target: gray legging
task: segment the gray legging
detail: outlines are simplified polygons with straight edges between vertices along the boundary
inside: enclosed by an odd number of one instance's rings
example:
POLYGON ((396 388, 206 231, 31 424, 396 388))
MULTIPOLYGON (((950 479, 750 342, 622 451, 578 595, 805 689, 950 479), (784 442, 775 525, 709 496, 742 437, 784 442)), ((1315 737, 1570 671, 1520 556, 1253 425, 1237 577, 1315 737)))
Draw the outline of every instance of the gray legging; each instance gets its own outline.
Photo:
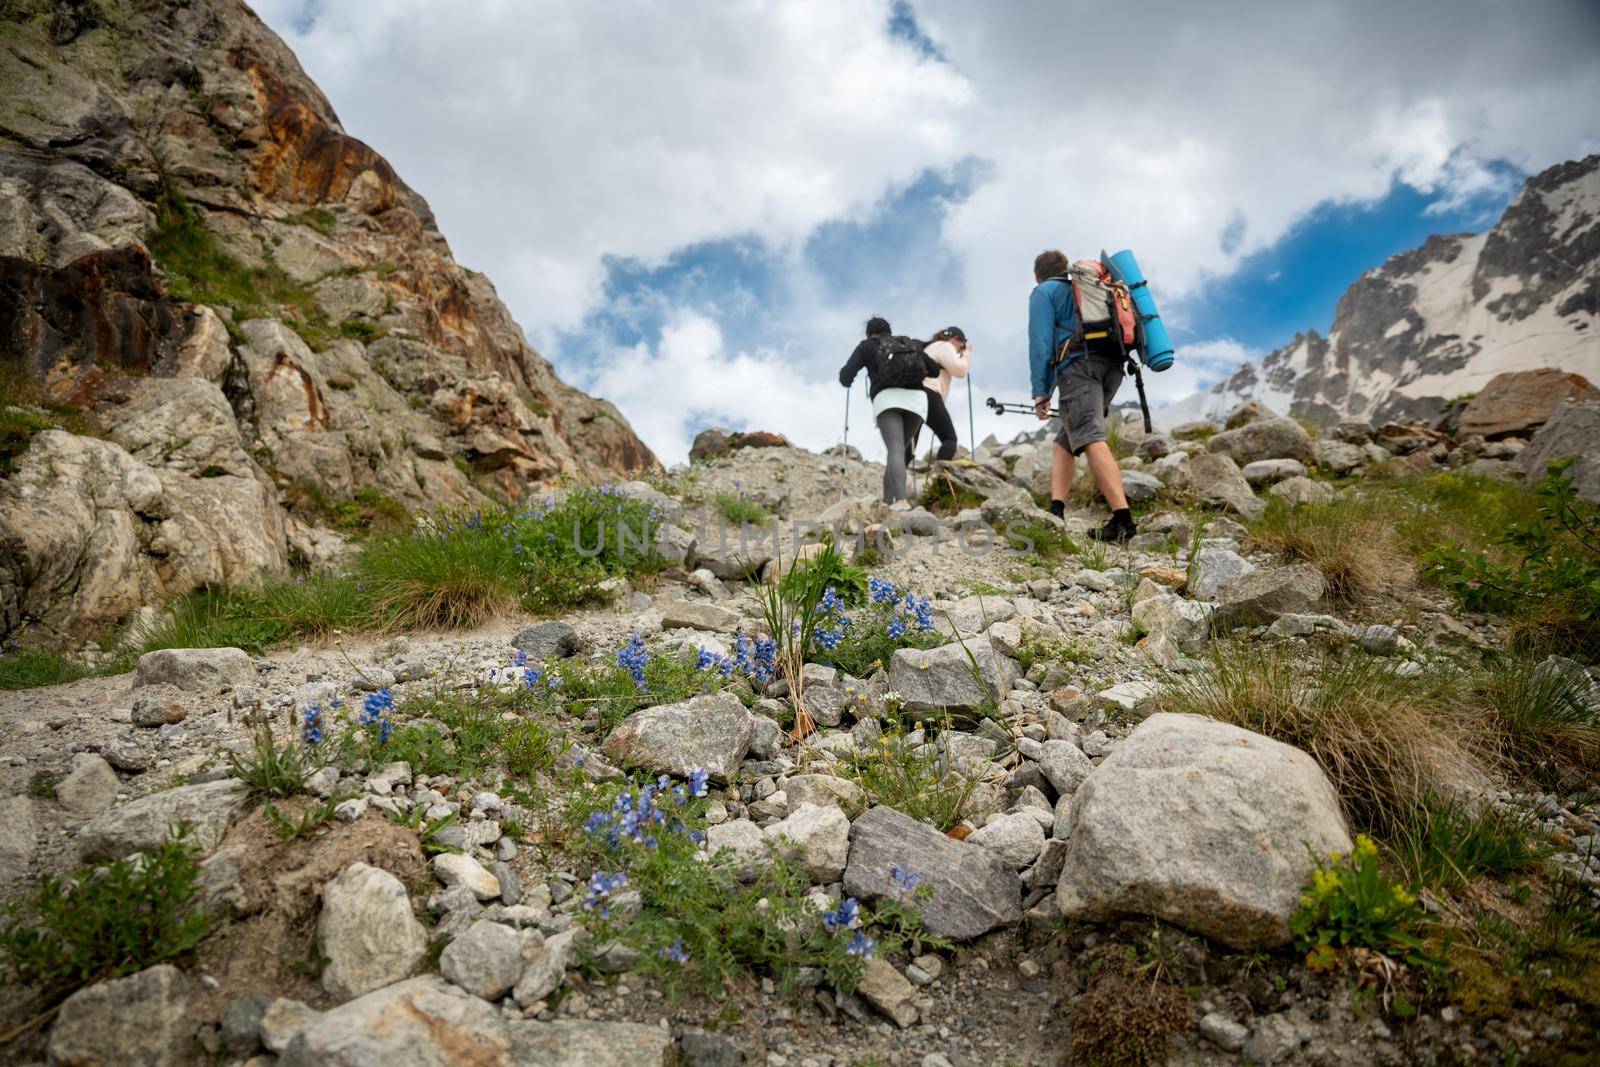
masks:
POLYGON ((906 410, 891 407, 878 415, 876 421, 887 452, 883 482, 883 502, 891 504, 906 497, 906 489, 908 454, 922 423, 921 416, 906 410))

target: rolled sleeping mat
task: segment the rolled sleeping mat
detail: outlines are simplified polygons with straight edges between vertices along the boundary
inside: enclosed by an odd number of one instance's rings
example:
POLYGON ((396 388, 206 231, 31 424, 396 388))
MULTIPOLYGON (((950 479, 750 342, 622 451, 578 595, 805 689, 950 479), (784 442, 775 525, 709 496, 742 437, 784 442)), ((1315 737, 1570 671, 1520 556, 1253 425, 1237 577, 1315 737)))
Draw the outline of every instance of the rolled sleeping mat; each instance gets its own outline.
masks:
POLYGON ((1108 257, 1102 250, 1102 261, 1114 278, 1128 286, 1137 315, 1139 348, 1145 365, 1157 372, 1170 368, 1174 360, 1174 347, 1163 324, 1146 280, 1131 250, 1124 250, 1108 257))

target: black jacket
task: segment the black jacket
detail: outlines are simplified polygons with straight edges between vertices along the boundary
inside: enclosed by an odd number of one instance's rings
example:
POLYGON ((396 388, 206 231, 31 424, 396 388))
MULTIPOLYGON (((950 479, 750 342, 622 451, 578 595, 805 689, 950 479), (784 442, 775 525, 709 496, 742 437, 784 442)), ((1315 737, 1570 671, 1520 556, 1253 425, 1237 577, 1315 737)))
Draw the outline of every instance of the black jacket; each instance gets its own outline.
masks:
MULTIPOLYGON (((869 397, 875 397, 882 387, 873 380, 875 372, 875 362, 873 358, 881 337, 869 337, 863 339, 856 347, 847 362, 839 373, 840 384, 847 388, 852 386, 857 374, 864 368, 867 373, 869 381, 869 397)), ((942 368, 931 358, 924 353, 925 377, 936 377, 942 368)))

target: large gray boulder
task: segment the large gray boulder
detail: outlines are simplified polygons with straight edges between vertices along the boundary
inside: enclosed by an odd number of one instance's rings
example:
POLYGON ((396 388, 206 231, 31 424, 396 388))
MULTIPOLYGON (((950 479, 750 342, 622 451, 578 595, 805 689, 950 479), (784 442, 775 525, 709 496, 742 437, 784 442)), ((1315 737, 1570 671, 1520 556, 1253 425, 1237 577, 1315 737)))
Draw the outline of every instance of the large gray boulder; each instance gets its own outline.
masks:
POLYGON ((328 962, 321 976, 323 986, 334 998, 347 1001, 407 977, 422 961, 427 953, 427 933, 413 914, 405 886, 386 870, 356 861, 324 886, 317 932, 321 949, 328 962))
POLYGON ((742 618, 738 612, 707 602, 679 600, 668 604, 664 610, 661 624, 663 629, 688 629, 730 634, 735 632, 742 618))
POLYGON ((214 694, 236 685, 249 685, 254 682, 255 668, 248 654, 238 648, 177 648, 152 651, 141 656, 136 664, 134 686, 165 684, 186 690, 214 694))
POLYGON ((1576 462, 1567 473, 1573 478, 1575 491, 1580 498, 1593 503, 1600 503, 1600 404, 1592 401, 1568 400, 1560 404, 1515 460, 1525 477, 1536 482, 1543 478, 1549 462, 1576 457, 1576 462))
POLYGON ((148 851, 164 843, 173 824, 184 823, 190 828, 188 840, 204 855, 219 844, 228 827, 246 804, 245 783, 232 778, 165 790, 110 808, 94 818, 79 831, 77 842, 80 859, 87 863, 113 861, 138 852, 148 851))
POLYGON ((100 982, 77 991, 61 1005, 48 1043, 49 1063, 63 1067, 164 1067, 190 1061, 192 1030, 185 1025, 188 989, 182 971, 164 963, 123 978, 100 982))
POLYGON ((1366 456, 1358 443, 1324 438, 1316 441, 1313 446, 1314 462, 1320 468, 1333 474, 1344 475, 1360 466, 1366 461, 1366 456))
POLYGON ((32 801, 26 794, 0 798, 0 885, 26 877, 37 849, 38 827, 34 814, 32 801))
POLYGON ((512 639, 512 646, 522 651, 531 659, 538 662, 573 656, 579 648, 578 635, 572 626, 559 620, 548 620, 519 631, 512 639))
POLYGON ((1313 457, 1310 437, 1302 426, 1293 419, 1284 417, 1270 417, 1252 421, 1235 429, 1228 429, 1211 437, 1207 443, 1208 452, 1228 456, 1242 466, 1259 460, 1288 459, 1311 462, 1313 457))
POLYGON ((544 1022, 508 1019, 492 1004, 459 990, 435 974, 387 986, 322 1014, 299 1031, 278 1059, 278 1067, 440 1067, 447 1064, 471 1064, 478 1067, 663 1067, 670 1062, 672 1035, 659 1027, 627 1023, 579 1021, 544 1022))
POLYGON ((1135 503, 1144 503, 1156 499, 1163 487, 1163 483, 1156 477, 1141 470, 1123 470, 1121 474, 1125 495, 1128 501, 1135 503))
POLYGON ((1326 580, 1318 569, 1305 563, 1261 567, 1223 583, 1217 591, 1217 618, 1229 625, 1258 625, 1269 624, 1284 614, 1313 614, 1326 591, 1326 580))
POLYGON ((1306 466, 1295 459, 1264 459, 1249 462, 1242 467, 1241 474, 1252 487, 1270 485, 1290 478, 1306 475, 1306 466))
POLYGON ((913 714, 952 713, 967 714, 1009 690, 1014 671, 1011 661, 990 646, 987 641, 968 639, 965 645, 955 642, 927 650, 904 648, 896 650, 890 661, 890 687, 905 697, 905 709, 913 714))
POLYGON ((1131 614, 1132 621, 1152 636, 1171 643, 1179 649, 1192 649, 1210 637, 1214 606, 1208 603, 1189 599, 1170 593, 1160 593, 1134 604, 1131 614))
POLYGON ((1119 915, 1147 915, 1199 932, 1237 948, 1273 947, 1290 940, 1288 923, 1314 867, 1311 853, 1349 852, 1351 843, 1335 791, 1313 758, 1298 749, 1237 727, 1196 716, 1157 713, 1143 722, 1111 752, 1073 797, 1066 857, 1056 899, 1063 916, 1074 919, 1104 919, 1119 915))
POLYGON ((519 979, 523 971, 522 938, 512 927, 491 921, 478 921, 463 934, 449 943, 440 956, 440 972, 452 982, 471 993, 487 1000, 496 1000, 512 989, 519 979))
POLYGON ((1256 569, 1254 565, 1232 550, 1218 544, 1202 544, 1190 562, 1187 590, 1193 597, 1204 600, 1214 600, 1224 583, 1256 569))
POLYGON ((755 731, 755 720, 735 695, 727 691, 702 695, 680 703, 643 709, 627 717, 605 740, 603 752, 621 764, 683 776, 697 769, 706 769, 717 782, 726 782, 743 760, 755 731))
POLYGON ((779 852, 797 861, 815 884, 830 884, 840 878, 846 866, 849 849, 850 822, 842 809, 836 805, 798 807, 783 819, 765 828, 762 835, 777 846, 779 852))
POLYGON ((68 772, 54 787, 56 797, 64 810, 79 815, 97 815, 114 803, 120 786, 118 777, 107 761, 99 755, 91 753, 79 753, 74 756, 68 772))
POLYGON ((956 940, 972 939, 998 926, 1021 920, 1022 880, 999 856, 979 846, 956 840, 891 808, 879 805, 857 819, 851 827, 849 857, 843 880, 845 892, 864 900, 901 896, 890 872, 897 867, 916 873, 931 895, 917 903, 926 927, 931 934, 956 940))
POLYGON ((1242 474, 1237 463, 1228 455, 1210 452, 1191 457, 1187 465, 1189 486, 1201 503, 1230 510, 1248 519, 1257 519, 1265 510, 1265 503, 1259 500, 1242 474))
POLYGON ((1268 491, 1269 496, 1284 500, 1291 508, 1304 504, 1314 504, 1329 503, 1335 499, 1335 493, 1329 486, 1305 476, 1292 476, 1274 484, 1268 491))

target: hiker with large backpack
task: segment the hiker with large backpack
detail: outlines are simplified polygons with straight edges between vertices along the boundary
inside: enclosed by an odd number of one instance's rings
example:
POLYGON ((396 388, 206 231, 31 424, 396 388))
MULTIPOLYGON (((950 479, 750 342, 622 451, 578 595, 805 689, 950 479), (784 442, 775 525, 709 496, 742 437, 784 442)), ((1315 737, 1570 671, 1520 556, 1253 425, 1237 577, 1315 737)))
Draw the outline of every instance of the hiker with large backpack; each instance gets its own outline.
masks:
POLYGON ((965 378, 971 366, 970 346, 963 331, 959 327, 951 326, 938 331, 924 347, 924 351, 939 367, 939 373, 925 380, 923 386, 927 393, 927 425, 939 441, 937 458, 942 461, 952 460, 957 452, 958 438, 946 402, 952 378, 965 378))
POLYGON ((1038 419, 1048 420, 1052 389, 1059 389, 1061 429, 1054 440, 1051 475, 1051 512, 1061 518, 1075 474, 1077 455, 1083 455, 1112 513, 1110 520, 1090 535, 1098 540, 1125 542, 1137 532, 1125 495, 1120 468, 1108 444, 1105 423, 1113 399, 1124 378, 1128 350, 1136 343, 1136 315, 1127 287, 1116 280, 1104 264, 1088 260, 1072 263, 1058 250, 1042 252, 1034 262, 1035 287, 1029 299, 1029 354, 1032 398, 1038 419))
POLYGON ((859 372, 865 368, 874 417, 887 451, 883 481, 883 502, 891 504, 906 497, 906 473, 914 443, 928 412, 928 394, 923 382, 940 374, 940 368, 923 350, 923 344, 911 338, 893 335, 889 323, 879 316, 867 321, 865 339, 859 343, 839 374, 840 384, 849 389, 859 372))

